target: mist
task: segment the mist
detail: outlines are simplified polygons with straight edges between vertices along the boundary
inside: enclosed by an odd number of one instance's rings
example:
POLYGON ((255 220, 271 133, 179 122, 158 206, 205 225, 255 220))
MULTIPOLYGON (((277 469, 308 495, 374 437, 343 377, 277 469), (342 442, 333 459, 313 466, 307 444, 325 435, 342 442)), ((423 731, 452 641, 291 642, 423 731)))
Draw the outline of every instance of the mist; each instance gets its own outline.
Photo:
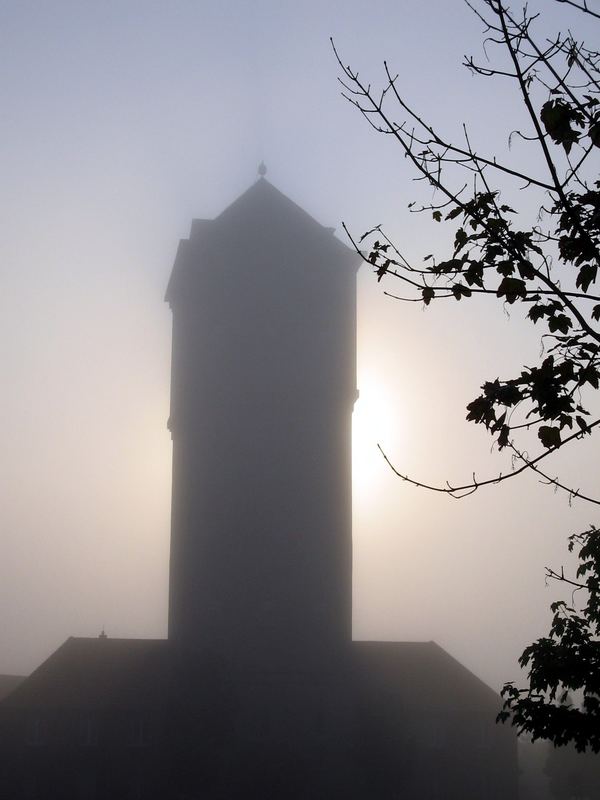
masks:
MULTIPOLYGON (((393 62, 411 96, 451 131, 472 119, 474 138, 484 137, 490 151, 506 147, 505 132, 495 121, 511 116, 513 99, 501 88, 491 109, 485 83, 474 81, 460 67, 461 55, 480 49, 480 26, 461 3, 357 3, 137 3, 5 3, 0 10, 1 87, 4 112, 0 252, 2 274, 1 357, 4 366, 0 586, 1 631, 0 673, 28 674, 69 636, 166 637, 172 446, 168 430, 171 318, 163 297, 179 239, 187 237, 192 218, 213 218, 256 180, 257 164, 266 161, 269 181, 345 241, 341 221, 358 233, 381 222, 414 257, 444 248, 428 220, 410 215, 406 207, 418 191, 399 152, 373 134, 340 95, 329 37, 333 36, 344 60, 377 78, 384 57, 393 62)), ((464 422, 465 408, 482 383, 537 357, 540 340, 516 317, 493 307, 467 313, 459 306, 426 310, 385 297, 374 276, 363 266, 358 273, 358 400, 354 413, 353 638, 436 641, 494 689, 519 676, 516 660, 524 646, 547 630, 550 604, 558 590, 544 586, 544 566, 566 563, 565 538, 589 523, 587 512, 527 476, 458 502, 413 488, 395 478, 376 449, 379 442, 398 469, 434 483, 510 468, 490 448, 488 436, 464 422)), ((598 461, 589 445, 577 470, 592 475, 598 461)), ((560 28, 559 6, 547 15, 560 28)))

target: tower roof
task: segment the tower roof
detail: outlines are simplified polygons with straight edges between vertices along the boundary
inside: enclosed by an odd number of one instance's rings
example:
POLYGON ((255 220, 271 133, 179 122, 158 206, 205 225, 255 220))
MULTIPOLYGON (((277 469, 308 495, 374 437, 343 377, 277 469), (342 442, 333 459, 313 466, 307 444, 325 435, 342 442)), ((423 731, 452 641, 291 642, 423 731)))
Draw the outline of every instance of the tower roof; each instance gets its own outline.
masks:
POLYGON ((218 248, 225 238, 230 242, 233 235, 241 231, 251 231, 255 237, 259 236, 265 239, 277 238, 279 244, 286 243, 291 247, 310 246, 313 253, 318 252, 318 259, 325 268, 331 263, 343 263, 344 267, 357 269, 361 260, 356 252, 334 236, 335 228, 321 225, 317 220, 262 176, 212 220, 196 219, 192 221, 190 237, 181 241, 167 290, 165 299, 170 302, 185 266, 189 249, 201 244, 205 249, 218 248))
POLYGON ((298 223, 307 225, 317 230, 333 233, 334 229, 323 226, 307 212, 278 189, 263 176, 258 179, 245 191, 216 217, 214 222, 228 224, 245 216, 258 207, 265 213, 274 213, 279 216, 283 214, 295 217, 298 223))

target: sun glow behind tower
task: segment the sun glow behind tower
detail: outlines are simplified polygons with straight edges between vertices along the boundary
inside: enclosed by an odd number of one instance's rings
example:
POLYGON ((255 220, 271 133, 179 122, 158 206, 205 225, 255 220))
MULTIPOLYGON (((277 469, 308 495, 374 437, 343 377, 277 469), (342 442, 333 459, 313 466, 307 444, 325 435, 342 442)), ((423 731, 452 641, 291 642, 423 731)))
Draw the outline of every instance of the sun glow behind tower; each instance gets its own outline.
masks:
POLYGON ((401 432, 401 411, 398 407, 397 400, 391 395, 390 391, 377 375, 359 368, 358 380, 359 396, 354 408, 352 427, 352 460, 354 501, 362 506, 368 504, 383 470, 388 469, 378 445, 385 449, 386 444, 393 443, 396 453, 401 446, 400 436, 401 432))

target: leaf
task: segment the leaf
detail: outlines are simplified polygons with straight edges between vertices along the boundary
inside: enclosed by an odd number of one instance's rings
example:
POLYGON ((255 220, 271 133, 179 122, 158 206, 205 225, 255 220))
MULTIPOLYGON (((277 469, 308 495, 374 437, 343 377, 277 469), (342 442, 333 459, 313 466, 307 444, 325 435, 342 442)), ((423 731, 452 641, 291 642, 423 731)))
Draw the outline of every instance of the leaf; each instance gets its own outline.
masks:
POLYGON ((540 118, 548 134, 556 144, 562 145, 568 155, 573 144, 579 140, 580 134, 573 128, 573 124, 582 125, 583 116, 580 110, 568 103, 562 98, 548 100, 542 107, 540 114, 540 118))
POLYGON ((433 288, 425 286, 422 290, 422 298, 425 305, 427 306, 435 296, 435 292, 433 288))
POLYGON ((509 407, 519 403, 523 396, 521 390, 514 384, 516 383, 512 381, 504 384, 498 384, 495 388, 495 399, 501 404, 509 407))
POLYGON ((463 228, 459 228, 456 232, 454 245, 456 254, 464 247, 468 240, 468 235, 463 228))
POLYGON ((600 120, 597 120, 589 126, 588 134, 592 143, 596 147, 600 147, 600 120))
POLYGON ((450 220, 454 219, 459 216, 463 209, 459 206, 457 206, 448 213, 445 218, 446 220, 450 220))
POLYGON ((572 326, 572 323, 569 317, 564 314, 554 314, 553 316, 549 317, 548 326, 551 333, 557 332, 557 330, 566 335, 572 326))
POLYGON ((503 449, 504 447, 508 446, 509 442, 509 436, 510 428, 506 425, 502 425, 499 436, 497 441, 498 443, 499 449, 503 449))
POLYGON ((560 426, 561 431, 565 427, 572 429, 573 425, 573 421, 571 417, 567 414, 561 414, 559 418, 560 426))
POLYGON ((491 425, 495 419, 495 415, 492 401, 486 397, 480 396, 467 405, 467 413, 466 417, 467 421, 472 421, 476 423, 482 423, 487 427, 491 425))
POLYGON ((498 297, 505 297, 507 302, 510 304, 514 303, 519 298, 525 298, 527 293, 524 281, 518 278, 504 277, 499 286, 496 293, 498 297))
POLYGON ((388 258, 378 267, 376 271, 377 277, 378 282, 382 281, 381 280, 387 272, 391 262, 388 258))
POLYGON ((528 280, 532 280, 535 276, 535 271, 533 266, 531 262, 525 259, 518 262, 518 269, 520 276, 524 279, 528 280))
POLYGON ((545 307, 541 305, 535 305, 530 308, 528 312, 528 316, 534 324, 545 315, 545 307))
POLYGON ((581 385, 588 383, 595 389, 599 389, 599 374, 597 369, 593 365, 589 365, 580 371, 579 377, 579 381, 581 385))
POLYGON ((440 211, 439 210, 435 210, 432 215, 434 220, 438 222, 441 222, 442 218, 442 215, 440 211))
POLYGON ((452 287, 452 291, 457 301, 461 301, 461 297, 470 297, 472 294, 471 290, 467 287, 461 284, 454 284, 452 287))
POLYGON ((431 267, 431 271, 437 274, 455 272, 460 272, 463 266, 463 261, 460 259, 451 259, 451 260, 439 262, 438 264, 433 267, 431 267))
POLYGON ((587 292, 590 285, 592 283, 596 280, 597 274, 597 265, 589 264, 584 264, 579 271, 576 281, 576 286, 582 289, 583 292, 587 292))
POLYGON ((496 268, 497 272, 501 275, 506 277, 512 275, 515 269, 513 261, 507 259, 497 263, 496 268))
POLYGON ((496 244, 492 244, 487 247, 485 253, 485 261, 492 264, 496 257, 502 255, 504 252, 504 248, 496 244))
POLYGON ((589 428, 587 423, 585 419, 581 416, 577 415, 575 419, 578 425, 583 432, 587 432, 589 428))
POLYGON ((598 304, 593 307, 592 314, 592 318, 597 321, 600 321, 600 304, 598 304))
POLYGON ((465 280, 470 287, 475 284, 481 288, 484 286, 483 277, 484 269, 482 263, 478 261, 472 261, 464 273, 465 280))
POLYGON ((561 446, 560 430, 558 427, 546 426, 541 426, 538 431, 538 437, 544 447, 548 449, 557 448, 561 446))

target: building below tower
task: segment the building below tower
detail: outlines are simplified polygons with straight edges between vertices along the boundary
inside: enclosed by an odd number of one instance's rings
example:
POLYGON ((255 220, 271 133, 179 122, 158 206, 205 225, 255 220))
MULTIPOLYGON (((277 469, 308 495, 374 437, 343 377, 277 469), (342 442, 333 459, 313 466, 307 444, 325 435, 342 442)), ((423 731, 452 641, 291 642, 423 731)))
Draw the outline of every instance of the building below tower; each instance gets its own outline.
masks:
POLYGON ((78 639, 70 638, 2 703, 1 728, 0 796, 4 798, 88 799, 243 798, 354 798, 364 800, 390 798, 508 800, 517 797, 516 740, 511 730, 493 724, 500 703, 497 695, 434 643, 355 642, 334 671, 300 672, 292 670, 274 672, 242 670, 206 653, 184 652, 167 640, 78 639))

